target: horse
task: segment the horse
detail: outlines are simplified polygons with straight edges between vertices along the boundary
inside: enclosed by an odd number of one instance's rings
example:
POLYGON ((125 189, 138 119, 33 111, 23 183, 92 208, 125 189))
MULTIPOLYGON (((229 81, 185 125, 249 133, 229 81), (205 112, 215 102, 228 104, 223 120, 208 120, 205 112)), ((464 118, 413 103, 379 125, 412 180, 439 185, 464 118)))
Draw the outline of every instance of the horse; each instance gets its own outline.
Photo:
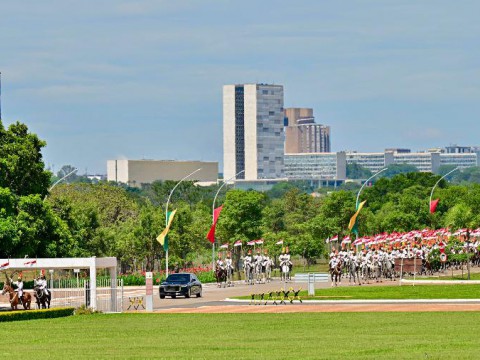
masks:
POLYGON ((392 261, 385 257, 383 267, 384 276, 387 280, 389 278, 393 281, 395 277, 394 263, 393 265, 392 261))
POLYGON ((222 283, 224 282, 226 286, 227 276, 227 272, 226 268, 219 266, 217 266, 215 272, 215 273, 217 284, 218 287, 222 287, 222 283))
POLYGON ((18 293, 14 291, 13 287, 6 283, 5 283, 2 291, 2 295, 6 294, 7 292, 9 295, 9 299, 11 306, 12 310, 18 310, 18 304, 21 303, 25 310, 29 310, 31 307, 31 297, 30 293, 24 292, 23 295, 23 301, 19 300, 18 293))
POLYGON ((356 260, 352 259, 349 259, 348 265, 349 277, 349 282, 350 284, 353 276, 353 281, 355 285, 356 283, 356 278, 358 281, 358 285, 361 285, 360 277, 359 272, 360 267, 356 260))
POLYGON ((266 283, 271 282, 272 278, 272 266, 273 264, 271 260, 270 259, 266 261, 265 268, 265 273, 266 283))
POLYGON ((227 266, 226 272, 227 270, 226 279, 227 285, 228 287, 233 286, 234 286, 233 279, 233 270, 231 266, 227 266))
POLYGON ((281 264, 280 268, 281 272, 281 280, 286 281, 290 280, 290 273, 291 269, 290 266, 287 261, 283 261, 281 264))
POLYGON ((338 261, 334 266, 330 265, 330 269, 329 270, 331 278, 332 284, 331 286, 333 287, 334 285, 337 286, 337 281, 340 285, 341 284, 342 266, 342 262, 340 261, 338 261))
POLYGON ((259 283, 265 282, 264 279, 263 267, 262 265, 263 261, 260 260, 255 263, 255 268, 254 266, 255 273, 255 277, 256 283, 261 284, 259 283))
POLYGON ((367 261, 363 261, 360 266, 361 274, 363 281, 369 283, 370 276, 371 270, 371 266, 369 262, 367 261))
POLYGON ((34 296, 36 300, 37 307, 38 309, 42 308, 43 309, 50 308, 51 298, 51 292, 49 291, 47 296, 45 293, 43 289, 41 289, 39 285, 35 285, 34 288, 34 296))
POLYGON ((382 272, 381 263, 379 259, 378 258, 374 258, 372 263, 371 264, 371 269, 370 267, 371 274, 377 283, 382 281, 381 278, 382 272))
POLYGON ((251 263, 252 262, 245 262, 244 265, 245 283, 252 285, 254 284, 253 267, 251 263))

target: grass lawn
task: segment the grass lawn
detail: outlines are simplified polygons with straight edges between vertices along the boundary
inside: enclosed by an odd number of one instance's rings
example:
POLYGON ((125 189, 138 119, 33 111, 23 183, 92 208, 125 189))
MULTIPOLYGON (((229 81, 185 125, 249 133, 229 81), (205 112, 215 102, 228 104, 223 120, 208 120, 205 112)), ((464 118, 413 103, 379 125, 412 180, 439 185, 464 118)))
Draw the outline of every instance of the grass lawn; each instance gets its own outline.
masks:
MULTIPOLYGON (((307 296, 307 291, 303 289, 300 293, 303 300, 313 299, 316 300, 354 300, 377 299, 480 299, 480 285, 406 285, 400 286, 396 285, 394 286, 351 286, 316 289, 315 296, 307 296)), ((237 299, 251 299, 251 296, 242 296, 237 299)), ((296 284, 293 287, 296 291, 301 285, 296 284)), ((301 284, 305 289, 308 284, 301 284)))
POLYGON ((451 313, 303 313, 281 314, 118 314, 106 315, 102 314, 43 320, 22 321, 2 324, 0 330, 4 343, 2 354, 4 358, 16 358, 20 349, 22 358, 71 359, 98 359, 102 358, 133 359, 161 358, 178 359, 341 359, 349 358, 362 359, 456 359, 479 358, 480 344, 477 333, 480 329, 480 313, 455 312, 451 313))
MULTIPOLYGON (((446 272, 441 274, 437 276, 427 277, 416 277, 417 280, 467 280, 467 273, 468 272, 464 271, 463 278, 461 273, 455 273, 453 277, 452 276, 451 272, 446 272)), ((470 280, 480 280, 480 273, 476 272, 471 272, 470 276, 470 280)), ((407 277, 404 279, 413 280, 413 277, 407 277)))

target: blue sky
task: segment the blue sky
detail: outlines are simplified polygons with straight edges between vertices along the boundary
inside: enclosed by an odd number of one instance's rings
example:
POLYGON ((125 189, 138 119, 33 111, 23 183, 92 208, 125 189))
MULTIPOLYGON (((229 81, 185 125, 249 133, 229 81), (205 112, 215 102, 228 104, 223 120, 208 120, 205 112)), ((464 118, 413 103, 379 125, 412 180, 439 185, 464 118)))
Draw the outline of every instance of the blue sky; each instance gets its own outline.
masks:
POLYGON ((425 0, 263 1, 126 1, 116 0, 78 1, 63 0, 37 1, 0 1, 0 70, 2 74, 2 114, 4 125, 19 120, 46 141, 45 162, 56 171, 65 163, 78 167, 81 173, 106 173, 106 160, 118 158, 177 159, 219 161, 222 170, 222 84, 259 82, 282 84, 285 90, 285 107, 313 107, 317 123, 331 125, 332 150, 382 151, 389 147, 405 147, 416 150, 453 144, 480 145, 480 36, 480 1, 425 0))

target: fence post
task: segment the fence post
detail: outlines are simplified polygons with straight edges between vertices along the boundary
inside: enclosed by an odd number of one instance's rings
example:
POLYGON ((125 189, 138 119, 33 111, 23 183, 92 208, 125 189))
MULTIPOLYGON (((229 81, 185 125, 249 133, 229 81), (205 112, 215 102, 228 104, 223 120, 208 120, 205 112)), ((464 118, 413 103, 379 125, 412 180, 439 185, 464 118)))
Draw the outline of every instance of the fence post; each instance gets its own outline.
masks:
POLYGON ((313 273, 308 273, 308 295, 310 296, 314 296, 315 294, 315 274, 313 273))
POLYGON ((85 296, 85 306, 87 309, 90 305, 90 280, 86 279, 84 282, 85 296))

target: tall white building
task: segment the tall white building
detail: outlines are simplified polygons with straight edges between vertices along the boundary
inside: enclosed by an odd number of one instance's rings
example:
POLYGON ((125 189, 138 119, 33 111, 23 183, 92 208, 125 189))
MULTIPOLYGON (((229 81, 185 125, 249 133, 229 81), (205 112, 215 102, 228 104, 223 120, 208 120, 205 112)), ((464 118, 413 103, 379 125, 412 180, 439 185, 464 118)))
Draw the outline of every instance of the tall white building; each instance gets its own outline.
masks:
POLYGON ((259 84, 240 84, 238 85, 224 85, 223 90, 223 118, 224 162, 224 178, 228 179, 243 170, 245 171, 237 177, 241 179, 251 180, 266 179, 284 178, 284 95, 283 86, 279 85, 259 84))

